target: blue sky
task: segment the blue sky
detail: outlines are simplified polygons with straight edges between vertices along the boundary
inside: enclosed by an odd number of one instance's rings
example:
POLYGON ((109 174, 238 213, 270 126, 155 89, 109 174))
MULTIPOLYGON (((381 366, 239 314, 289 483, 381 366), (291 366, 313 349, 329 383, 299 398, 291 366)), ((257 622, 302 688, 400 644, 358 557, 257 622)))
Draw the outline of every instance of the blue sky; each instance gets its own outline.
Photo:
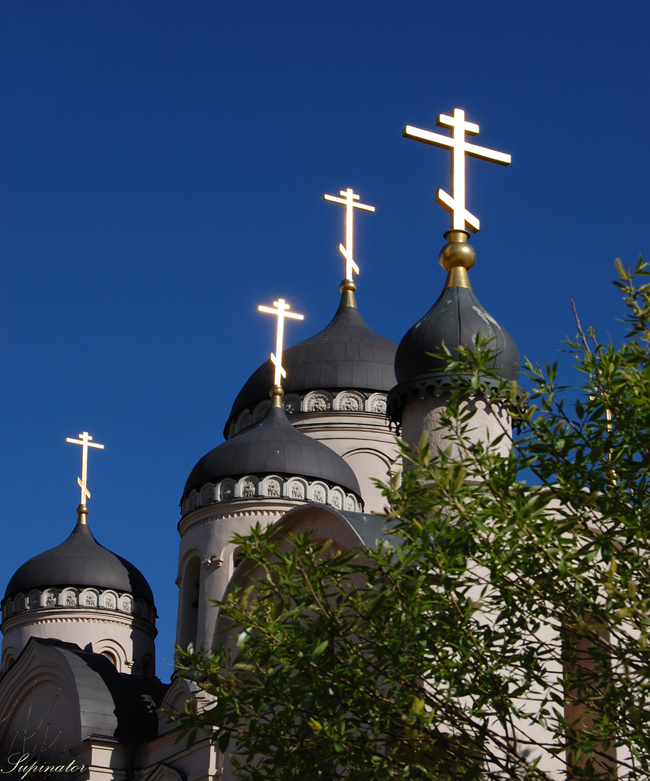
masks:
POLYGON ((352 186, 377 213, 358 215, 355 247, 360 269, 358 300, 367 323, 395 342, 432 305, 445 279, 436 261, 449 217, 433 200, 437 187, 449 188, 449 152, 401 138, 404 124, 435 130, 435 117, 459 107, 482 129, 475 142, 513 155, 510 168, 471 159, 468 163, 468 207, 482 222, 472 280, 479 299, 533 361, 556 360, 562 339, 575 333, 569 298, 573 296, 583 320, 618 341, 622 310, 612 282, 616 255, 631 265, 648 246, 650 147, 649 4, 638 2, 445 2, 325 2, 104 1, 0 3, 0 385, 2 526, 1 589, 20 563, 66 538, 76 519, 80 453, 64 441, 86 429, 107 449, 90 454, 90 525, 101 544, 133 561, 151 582, 159 610, 158 671, 167 680, 175 629, 178 502, 189 470, 203 454, 222 441, 222 428, 239 388, 273 348, 272 321, 255 310, 282 295, 306 320, 287 326, 290 344, 324 328, 336 309, 343 264, 336 247, 343 238, 342 208, 323 202, 322 195, 352 186))

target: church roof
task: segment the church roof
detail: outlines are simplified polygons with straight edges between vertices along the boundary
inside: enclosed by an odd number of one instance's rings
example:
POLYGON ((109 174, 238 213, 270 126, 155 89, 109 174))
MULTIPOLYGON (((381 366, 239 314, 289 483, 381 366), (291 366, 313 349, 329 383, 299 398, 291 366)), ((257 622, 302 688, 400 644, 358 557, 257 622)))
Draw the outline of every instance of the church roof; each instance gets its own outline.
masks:
POLYGON ((49 587, 82 586, 126 592, 136 597, 140 597, 153 604, 154 600, 150 586, 140 571, 128 561, 105 548, 96 541, 88 525, 84 523, 78 523, 68 538, 61 544, 35 556, 19 567, 7 585, 4 600, 20 592, 27 592, 31 589, 49 587))
POLYGON ((489 348, 497 353, 488 366, 506 379, 516 379, 519 366, 519 354, 513 339, 488 313, 478 300, 472 289, 461 287, 451 287, 443 290, 440 296, 428 312, 405 334, 398 347, 395 359, 395 370, 398 383, 423 375, 444 370, 447 363, 457 358, 459 345, 473 346, 478 334, 490 340, 489 348), (444 345, 450 350, 453 358, 435 357, 432 353, 441 355, 444 345))
MULTIPOLYGON (((53 639, 31 637, 15 663, 2 679, 2 691, 12 699, 2 704, 13 704, 21 681, 27 681, 31 691, 37 671, 45 670, 50 678, 65 689, 66 695, 60 702, 63 709, 69 701, 77 712, 54 710, 55 719, 69 718, 78 729, 77 737, 79 742, 91 736, 100 740, 109 738, 132 747, 154 738, 157 734, 158 720, 156 709, 160 707, 167 687, 156 679, 145 679, 126 673, 119 673, 111 662, 102 655, 82 650, 78 645, 53 639)), ((41 712, 31 723, 32 728, 44 716, 41 712)))
POLYGON ((441 294, 430 310, 413 325, 401 340, 395 356, 395 371, 398 385, 389 392, 387 412, 390 421, 400 426, 404 409, 410 400, 446 392, 465 378, 457 371, 447 372, 448 363, 458 360, 460 346, 475 347, 479 334, 494 354, 485 367, 488 375, 484 380, 487 385, 496 385, 500 380, 515 381, 519 372, 519 354, 514 340, 483 307, 472 290, 467 271, 473 264, 474 252, 464 240, 448 243, 441 251, 441 263, 446 260, 445 253, 452 259, 443 265, 450 273, 441 294), (467 261, 463 256, 462 250, 471 258, 467 261))
MULTIPOLYGON (((184 489, 184 496, 208 482, 215 482, 226 477, 238 477, 250 474, 270 474, 300 476, 312 480, 316 479, 345 488, 360 497, 361 493, 357 479, 352 469, 340 456, 327 446, 296 430, 287 419, 284 409, 271 405, 267 411, 264 418, 251 429, 223 443, 201 458, 191 472, 184 489)), ((266 381, 268 394, 269 370, 266 381)))
MULTIPOLYGON (((343 290, 338 310, 329 324, 317 334, 283 351, 283 366, 288 374, 283 386, 285 394, 306 392, 318 389, 350 389, 387 392, 395 385, 394 359, 397 347, 394 342, 378 334, 367 325, 359 312, 353 290, 343 290)), ((268 379, 273 373, 273 364, 268 360, 254 372, 244 385, 235 400, 228 421, 235 420, 242 410, 253 407, 268 397, 268 379)), ((223 436, 229 436, 227 423, 223 436)))

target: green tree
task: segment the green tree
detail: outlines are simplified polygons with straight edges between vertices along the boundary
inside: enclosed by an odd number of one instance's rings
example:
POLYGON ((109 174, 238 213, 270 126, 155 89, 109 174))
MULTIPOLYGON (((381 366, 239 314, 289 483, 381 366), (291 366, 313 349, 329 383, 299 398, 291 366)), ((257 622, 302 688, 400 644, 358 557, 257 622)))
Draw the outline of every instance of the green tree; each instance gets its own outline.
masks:
POLYGON ((374 549, 335 553, 303 536, 288 541, 266 528, 237 541, 245 556, 233 586, 219 608, 225 643, 210 656, 190 650, 180 656, 185 669, 215 701, 197 713, 191 700, 179 722, 184 736, 206 728, 223 751, 229 750, 241 779, 397 779, 548 778, 554 764, 568 762, 568 777, 650 779, 650 570, 649 520, 650 434, 650 289, 648 268, 640 260, 633 274, 618 265, 629 333, 619 348, 600 342, 592 328, 567 344, 584 382, 577 392, 557 385, 555 365, 526 367, 534 389, 528 394, 486 382, 490 350, 485 344, 450 361, 470 381, 451 395, 445 422, 454 451, 433 452, 424 441, 416 452, 401 443, 407 470, 384 490, 390 506, 388 540, 374 549), (468 394, 483 396, 489 404, 506 404, 519 433, 508 456, 468 437, 473 415, 466 405, 468 394), (525 471, 539 483, 531 487, 519 477, 525 471))

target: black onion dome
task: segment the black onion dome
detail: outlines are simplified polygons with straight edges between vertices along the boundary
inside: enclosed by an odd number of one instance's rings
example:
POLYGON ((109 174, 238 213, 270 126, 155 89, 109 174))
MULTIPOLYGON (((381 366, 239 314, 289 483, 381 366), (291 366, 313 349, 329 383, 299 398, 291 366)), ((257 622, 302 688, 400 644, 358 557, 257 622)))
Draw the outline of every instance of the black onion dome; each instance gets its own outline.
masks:
POLYGON ((96 541, 88 525, 79 523, 68 538, 58 546, 37 555, 18 568, 7 586, 4 599, 8 599, 18 593, 40 588, 74 586, 112 589, 142 598, 153 604, 154 600, 152 591, 147 581, 140 571, 128 561, 106 549, 96 541))
MULTIPOLYGON (((283 351, 282 362, 287 374, 283 387, 285 394, 306 392, 319 389, 350 389, 374 392, 388 392, 395 384, 394 360, 397 347, 394 342, 378 334, 367 325, 360 315, 353 292, 345 290, 342 295, 339 307, 332 321, 319 333, 283 351)), ((235 400, 228 421, 235 419, 244 409, 253 407, 268 398, 269 378, 273 376, 274 367, 269 359, 254 372, 244 385, 235 400)), ((228 423, 223 434, 228 437, 228 423)))
POLYGON ((209 482, 215 482, 226 477, 235 478, 250 474, 261 475, 272 474, 303 477, 309 480, 322 480, 349 490, 360 497, 361 493, 357 479, 351 467, 332 449, 300 432, 292 426, 282 408, 270 406, 262 420, 251 429, 219 445, 202 458, 193 469, 186 483, 183 496, 209 482))
POLYGON ((392 421, 400 423, 402 412, 409 399, 440 392, 452 385, 457 377, 445 371, 446 364, 457 357, 459 345, 474 346, 478 335, 489 341, 489 348, 496 353, 488 368, 499 377, 508 380, 516 380, 519 370, 519 354, 514 340, 488 313, 478 300, 471 288, 461 287, 450 287, 445 289, 429 311, 405 334, 398 347, 395 359, 395 371, 398 384, 388 396, 388 416, 392 421), (430 353, 439 355, 443 353, 443 345, 450 351, 452 358, 434 357, 430 353))

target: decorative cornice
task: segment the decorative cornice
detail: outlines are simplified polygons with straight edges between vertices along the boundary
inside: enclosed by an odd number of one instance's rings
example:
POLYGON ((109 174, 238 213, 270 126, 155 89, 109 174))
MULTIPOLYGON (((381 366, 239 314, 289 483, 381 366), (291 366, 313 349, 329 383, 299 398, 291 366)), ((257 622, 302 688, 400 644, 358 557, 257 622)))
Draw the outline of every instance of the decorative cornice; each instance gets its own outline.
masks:
MULTIPOLYGON (((422 399, 432 396, 439 397, 444 394, 463 388, 469 388, 473 376, 467 375, 452 374, 445 372, 437 372, 414 377, 399 384, 388 393, 387 414, 390 426, 395 425, 398 435, 401 429, 402 419, 404 410, 410 401, 417 399, 422 399)), ((486 387, 497 390, 501 383, 493 378, 482 378, 481 383, 486 387)))
POLYGON ((69 611, 85 611, 94 615, 111 615, 117 617, 130 617, 139 619, 146 623, 155 624, 156 612, 153 604, 141 598, 137 598, 127 592, 120 592, 113 589, 99 589, 95 587, 67 585, 65 586, 48 586, 17 593, 3 602, 2 614, 5 622, 15 616, 30 616, 29 621, 35 620, 42 616, 69 611), (48 600, 53 600, 53 604, 48 604, 48 600))
MULTIPOLYGON (((214 504, 207 507, 201 507, 194 511, 189 513, 182 518, 178 525, 181 536, 191 529, 209 523, 225 521, 241 518, 260 517, 280 517, 294 507, 307 502, 296 502, 284 508, 276 511, 258 509, 260 510, 248 509, 235 512, 215 513, 214 509, 218 507, 218 504, 214 504), (201 514, 206 510, 213 510, 208 514, 201 514)), ((239 503, 247 500, 235 500, 239 503)))
POLYGON ((127 629, 137 629, 155 638, 159 632, 146 620, 139 617, 115 614, 112 618, 105 617, 101 618, 94 615, 82 615, 74 614, 54 616, 36 616, 32 613, 25 612, 6 619, 1 626, 2 632, 5 636, 11 631, 28 626, 71 623, 76 624, 108 624, 113 625, 118 624, 127 629))
MULTIPOLYGON (((350 388, 333 391, 325 389, 315 389, 303 392, 290 392, 285 395, 282 402, 288 417, 301 413, 317 415, 332 411, 347 414, 367 415, 386 417, 386 393, 363 391, 350 388)), ((268 408, 269 401, 261 401, 238 412, 236 418, 231 418, 226 425, 229 439, 260 421, 268 408)))
MULTIPOLYGON (((194 489, 181 502, 181 520, 178 527, 181 534, 185 531, 184 519, 195 511, 206 507, 229 506, 240 503, 249 504, 248 511, 243 511, 242 515, 263 516, 265 511, 259 506, 261 502, 277 503, 283 513, 295 506, 304 503, 311 503, 328 505, 338 510, 361 511, 362 505, 359 497, 339 486, 318 479, 310 480, 301 476, 260 475, 250 474, 237 479, 225 478, 215 483, 206 483, 199 489, 194 489)), ((217 520, 218 516, 211 516, 210 520, 217 520)), ((225 517, 219 512, 219 519, 225 517)), ((275 514, 272 510, 268 515, 275 514)))
MULTIPOLYGON (((357 433, 359 439, 365 439, 373 433, 386 437, 390 437, 390 441, 394 441, 394 436, 390 430, 388 419, 383 415, 379 421, 379 416, 366 416, 362 419, 351 417, 342 422, 336 422, 336 433, 349 434, 357 433)), ((339 412, 330 412, 328 413, 321 413, 317 416, 311 416, 307 414, 299 413, 294 417, 293 424, 296 429, 311 436, 311 432, 320 432, 332 434, 332 422, 327 418, 335 418, 339 412)))

